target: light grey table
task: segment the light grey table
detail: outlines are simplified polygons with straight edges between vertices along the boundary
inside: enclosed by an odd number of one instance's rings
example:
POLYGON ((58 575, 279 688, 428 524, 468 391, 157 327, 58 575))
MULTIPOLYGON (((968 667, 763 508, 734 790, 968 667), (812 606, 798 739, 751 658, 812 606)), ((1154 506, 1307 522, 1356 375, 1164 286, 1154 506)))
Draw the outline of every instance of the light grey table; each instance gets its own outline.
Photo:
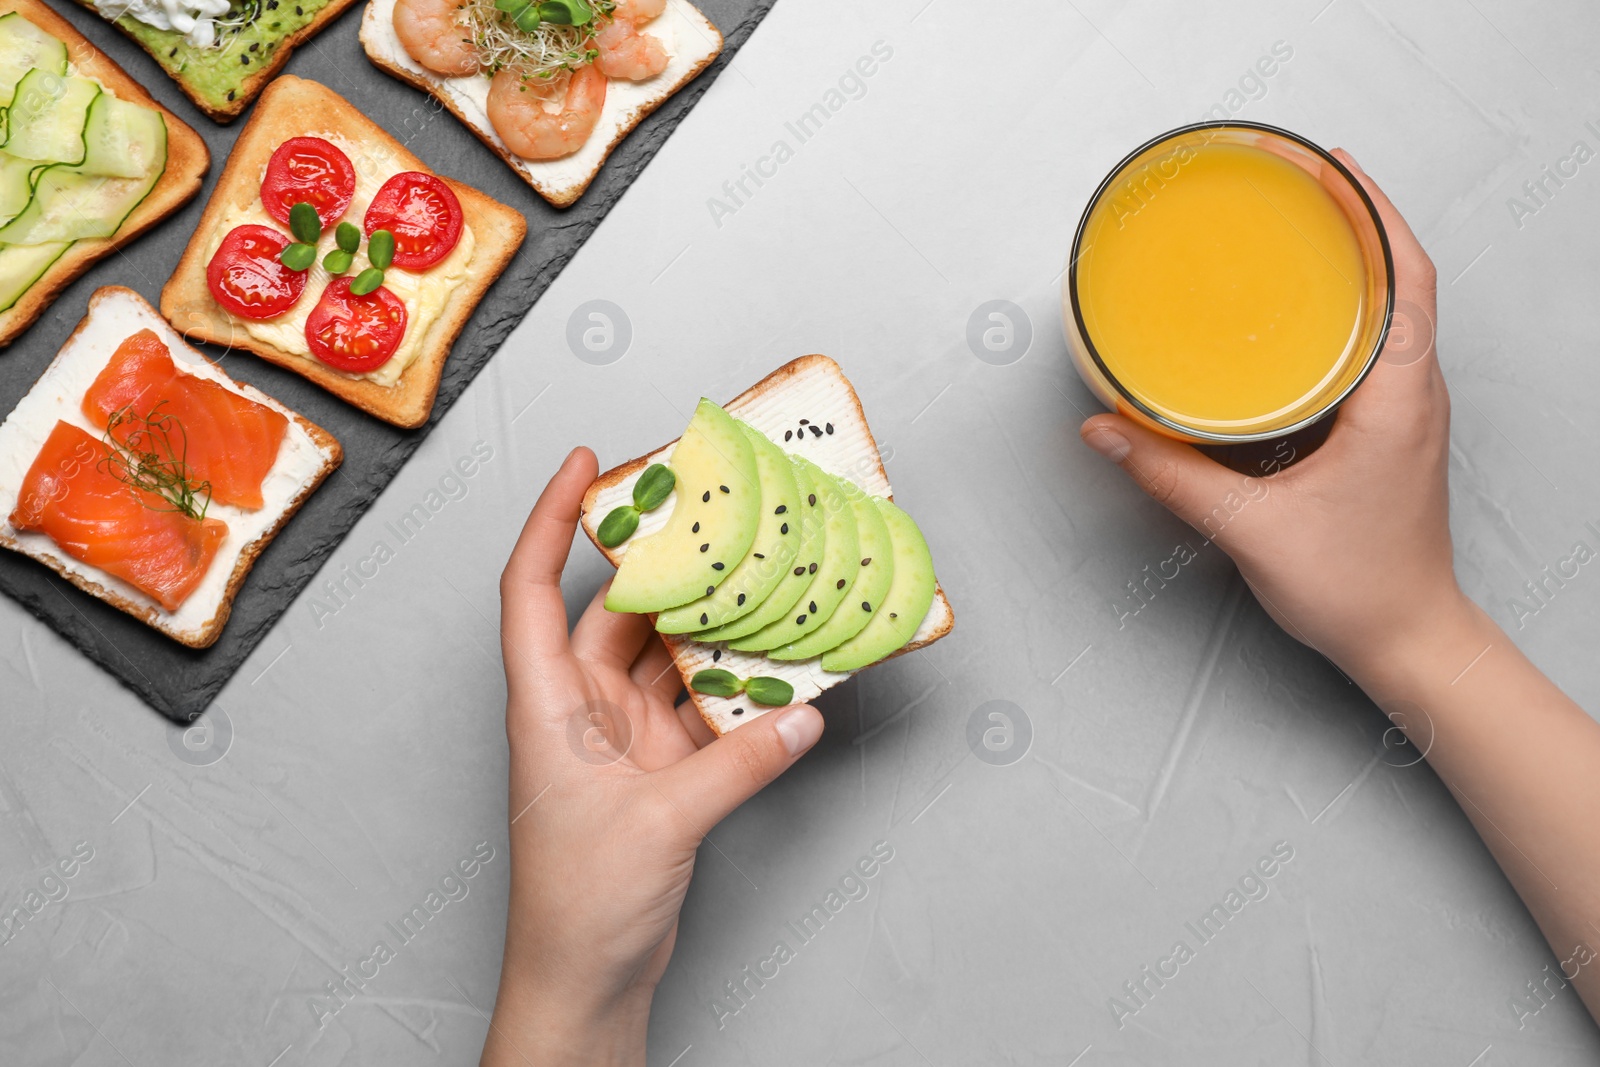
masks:
MULTIPOLYGON (((305 594, 219 699, 206 736, 182 737, 10 602, 0 603, 0 906, 61 895, 0 948, 0 1061, 9 1065, 475 1063, 497 979, 507 889, 503 685, 496 640, 497 574, 534 494, 568 448, 584 441, 613 463, 670 439, 695 396, 727 398, 792 356, 817 350, 838 357, 862 393, 898 494, 924 525, 959 619, 953 637, 828 695, 826 738, 792 773, 716 830, 700 864, 652 1023, 652 1063, 667 1067, 758 1064, 1439 1064, 1451 1067, 1595 1063, 1600 1037, 1569 987, 1534 1014, 1528 991, 1555 959, 1462 815, 1416 754, 1384 745, 1387 721, 1328 664, 1277 631, 1210 547, 1134 615, 1126 587, 1195 537, 1079 444, 1074 429, 1093 403, 1068 366, 1059 324, 1058 277, 1082 202, 1108 167, 1143 138, 1217 108, 1350 148, 1409 217, 1440 267, 1441 347, 1455 402, 1452 519, 1468 588, 1581 703, 1600 708, 1600 578, 1585 568, 1547 601, 1514 610, 1525 583, 1597 536, 1594 228, 1600 224, 1600 163, 1570 164, 1576 142, 1600 150, 1596 12, 1580 0, 1529 9, 1506 0, 1072 3, 996 6, 902 0, 884 5, 783 3, 329 564, 326 577, 389 541, 395 558, 345 602, 305 594), (494 857, 404 945, 387 931, 476 848, 494 857), (627 349, 577 358, 567 336, 600 299, 627 317, 627 349), (994 299, 1019 307, 1015 348, 985 363, 968 343, 969 321, 994 299), (1205 943, 1190 930, 1275 848, 1291 858, 1205 943), (998 756, 968 741, 970 720, 992 700, 1010 704, 1013 748, 998 756), (348 1004, 317 999, 382 938, 396 953, 348 1004), (400 545, 385 526, 438 488, 449 492, 422 532, 400 545), (842 905, 809 941, 790 928, 837 888, 842 905), (1182 939, 1193 953, 1163 985, 1146 978, 1182 939), (478 448, 493 451, 470 481, 448 481, 454 462, 478 448), (1548 166, 1572 173, 1533 202, 1522 189, 1548 166), (69 881, 45 882, 46 866, 93 850, 69 881), (873 849, 893 856, 859 884, 845 879, 873 849), (794 958, 762 967, 782 939, 794 958)), ((570 605, 584 603, 607 568, 581 545, 566 575, 570 605)))

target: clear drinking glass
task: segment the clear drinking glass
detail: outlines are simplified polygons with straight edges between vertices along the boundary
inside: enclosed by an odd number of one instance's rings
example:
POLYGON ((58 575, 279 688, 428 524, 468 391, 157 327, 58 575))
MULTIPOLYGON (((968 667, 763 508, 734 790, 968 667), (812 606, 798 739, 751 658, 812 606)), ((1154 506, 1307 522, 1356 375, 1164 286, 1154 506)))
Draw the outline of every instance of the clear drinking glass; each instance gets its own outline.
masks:
POLYGON ((1069 267, 1063 282, 1063 316, 1066 335, 1078 372, 1093 392, 1110 408, 1158 432, 1193 443, 1232 444, 1277 438, 1307 427, 1328 415, 1360 384, 1382 351, 1393 310, 1394 271, 1389 244, 1375 206, 1352 174, 1328 152, 1293 133, 1267 125, 1242 122, 1208 122, 1181 127, 1153 139, 1132 152, 1104 179, 1087 205, 1075 235, 1069 267), (1349 224, 1359 248, 1365 276, 1358 322, 1338 363, 1313 389, 1287 408, 1245 419, 1204 420, 1156 410, 1118 379, 1112 367, 1117 357, 1101 350, 1085 324, 1078 267, 1087 235, 1111 208, 1111 197, 1132 188, 1155 190, 1177 177, 1183 162, 1196 147, 1211 144, 1237 145, 1271 153, 1305 170, 1329 194, 1349 224))

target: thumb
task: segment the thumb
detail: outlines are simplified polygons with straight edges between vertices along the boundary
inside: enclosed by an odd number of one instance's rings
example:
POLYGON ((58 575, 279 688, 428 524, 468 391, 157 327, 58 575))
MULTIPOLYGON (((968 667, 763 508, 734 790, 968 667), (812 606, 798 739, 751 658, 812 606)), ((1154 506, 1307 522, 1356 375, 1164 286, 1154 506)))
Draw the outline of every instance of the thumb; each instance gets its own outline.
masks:
POLYGON ((1087 420, 1080 429, 1080 437, 1092 449, 1123 469, 1144 492, 1210 539, 1223 540, 1206 525, 1213 513, 1236 488, 1239 476, 1184 443, 1144 429, 1121 415, 1101 414, 1087 420))
POLYGON ((682 760, 652 774, 659 791, 701 836, 786 770, 817 742, 823 731, 823 715, 810 705, 795 705, 762 715, 726 734, 682 760))

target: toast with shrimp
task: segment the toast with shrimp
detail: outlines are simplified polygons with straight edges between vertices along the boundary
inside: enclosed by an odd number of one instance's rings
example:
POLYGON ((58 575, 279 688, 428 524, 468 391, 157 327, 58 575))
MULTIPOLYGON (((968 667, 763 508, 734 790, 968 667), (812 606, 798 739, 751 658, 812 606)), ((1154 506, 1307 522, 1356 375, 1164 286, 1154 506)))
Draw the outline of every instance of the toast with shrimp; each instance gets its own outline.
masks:
POLYGON ((105 286, 92 295, 84 318, 46 371, 0 426, 0 545, 46 565, 77 588, 192 648, 214 644, 256 559, 342 459, 341 446, 329 433, 254 388, 236 382, 193 349, 136 292, 105 286))
POLYGON ((210 165, 209 151, 197 133, 161 105, 73 26, 40 0, 0 0, 0 47, 8 61, 0 65, 0 103, 8 106, 9 126, 0 149, 0 245, 0 347, 5 347, 31 326, 64 288, 97 262, 138 237, 194 198, 210 165), (95 139, 92 131, 116 127, 122 139, 95 139))
POLYGON ((865 667, 929 646, 953 629, 954 613, 934 573, 931 555, 915 522, 897 505, 859 397, 837 363, 825 356, 809 355, 787 363, 724 406, 702 399, 680 439, 601 474, 585 494, 580 515, 584 531, 618 571, 606 598, 607 609, 648 614, 661 635, 702 719, 718 736, 776 706, 810 700, 865 667))
POLYGON ((188 247, 161 295, 161 311, 186 337, 246 350, 311 380, 369 414, 403 428, 419 427, 430 417, 448 351, 478 303, 517 251, 527 230, 521 213, 464 184, 439 176, 336 93, 317 83, 285 74, 268 87, 238 140, 188 247))
POLYGON ((350 0, 236 0, 221 17, 181 14, 176 19, 161 5, 138 4, 123 0, 77 0, 112 23, 120 32, 143 48, 199 110, 215 121, 229 123, 243 112, 288 61, 296 48, 310 39, 357 1, 350 0))
POLYGON ((369 0, 362 21, 360 40, 374 65, 432 95, 554 207, 571 206, 587 189, 612 151, 640 122, 704 70, 721 52, 724 40, 715 25, 688 0, 556 0, 556 6, 572 9, 575 24, 556 24, 530 13, 552 5, 514 0, 369 0))

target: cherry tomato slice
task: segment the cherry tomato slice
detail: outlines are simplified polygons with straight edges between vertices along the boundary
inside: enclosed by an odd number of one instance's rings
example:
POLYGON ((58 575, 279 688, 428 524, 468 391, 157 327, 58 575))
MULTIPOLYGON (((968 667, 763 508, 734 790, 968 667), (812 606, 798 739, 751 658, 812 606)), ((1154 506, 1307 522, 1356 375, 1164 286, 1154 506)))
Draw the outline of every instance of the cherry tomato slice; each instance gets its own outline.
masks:
POLYGON ((305 330, 310 351, 315 358, 338 370, 360 374, 379 368, 392 357, 404 336, 407 321, 405 304, 383 285, 363 297, 349 293, 351 278, 337 277, 331 281, 307 320, 305 330))
POLYGON ((309 202, 315 209, 324 229, 338 221, 348 208, 356 187, 355 169, 343 151, 329 141, 315 137, 295 137, 283 142, 272 154, 262 180, 261 198, 266 211, 281 223, 288 225, 292 206, 298 202, 309 202))
POLYGON ((208 287, 215 300, 232 315, 255 320, 273 318, 290 310, 302 295, 306 282, 306 272, 292 271, 279 260, 279 255, 290 242, 288 238, 270 227, 252 224, 236 227, 226 235, 208 264, 206 273, 208 287))
POLYGON ((412 270, 427 269, 449 255, 459 241, 463 224, 463 213, 459 200, 446 183, 433 175, 419 172, 401 172, 388 179, 374 197, 365 214, 364 229, 368 237, 377 229, 388 229, 395 237, 394 266, 412 270))

